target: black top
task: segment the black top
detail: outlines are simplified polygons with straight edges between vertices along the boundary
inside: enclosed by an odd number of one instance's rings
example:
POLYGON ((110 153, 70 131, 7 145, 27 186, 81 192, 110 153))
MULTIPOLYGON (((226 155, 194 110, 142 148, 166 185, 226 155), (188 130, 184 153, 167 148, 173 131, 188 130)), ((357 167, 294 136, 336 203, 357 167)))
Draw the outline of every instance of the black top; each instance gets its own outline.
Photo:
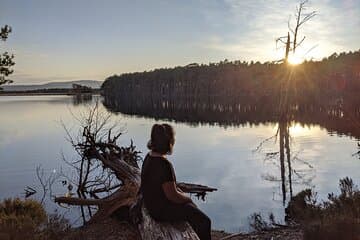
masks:
POLYGON ((158 213, 168 205, 172 204, 166 197, 164 191, 163 193, 162 184, 166 182, 176 181, 175 173, 172 165, 170 161, 163 157, 158 157, 150 156, 148 153, 145 158, 142 166, 141 177, 141 191, 143 195, 145 205, 149 212, 154 214, 158 213))

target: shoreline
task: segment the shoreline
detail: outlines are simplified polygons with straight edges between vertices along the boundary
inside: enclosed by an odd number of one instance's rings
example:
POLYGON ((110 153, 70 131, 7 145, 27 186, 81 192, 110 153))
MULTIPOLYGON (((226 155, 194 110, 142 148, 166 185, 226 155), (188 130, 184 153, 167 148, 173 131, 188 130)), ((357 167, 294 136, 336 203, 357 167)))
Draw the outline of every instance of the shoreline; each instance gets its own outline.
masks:
MULTIPOLYGON (((64 93, 0 93, 0 96, 45 96, 52 95, 56 96, 61 95, 66 95, 71 96, 76 95, 78 94, 64 93)), ((96 95, 94 94, 90 93, 92 94, 90 95, 96 95)))
POLYGON ((50 91, 46 92, 36 91, 0 91, 0 96, 44 96, 48 96, 55 95, 53 96, 64 95, 72 96, 81 95, 99 95, 101 94, 101 90, 95 90, 91 92, 76 92, 64 90, 60 91, 50 91))

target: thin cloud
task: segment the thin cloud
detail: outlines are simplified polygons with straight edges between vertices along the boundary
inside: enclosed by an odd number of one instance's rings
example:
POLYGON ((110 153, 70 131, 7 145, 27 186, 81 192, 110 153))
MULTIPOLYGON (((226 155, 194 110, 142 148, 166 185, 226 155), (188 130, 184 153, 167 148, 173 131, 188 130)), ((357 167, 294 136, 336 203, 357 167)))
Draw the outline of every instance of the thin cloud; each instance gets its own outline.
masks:
MULTIPOLYGON (((238 56, 250 60, 275 60, 282 54, 275 50, 275 40, 276 38, 287 34, 287 22, 290 15, 294 23, 293 15, 298 1, 282 1, 278 0, 268 1, 247 1, 225 0, 224 2, 228 7, 228 14, 226 20, 230 27, 228 33, 220 35, 214 35, 209 38, 205 44, 205 48, 223 52, 225 56, 233 57, 238 56)), ((311 1, 307 11, 318 10, 318 15, 306 24, 301 30, 300 34, 307 36, 306 40, 303 47, 303 53, 315 46, 318 46, 305 57, 310 58, 321 58, 336 51, 344 51, 350 48, 357 48, 354 43, 360 41, 359 5, 352 1, 346 1, 340 6, 331 5, 329 0, 318 1, 314 5, 311 1)), ((206 19, 211 19, 209 15, 206 19)))
MULTIPOLYGON (((8 40, 0 46, 2 51, 8 50, 15 54, 15 74, 11 76, 16 82, 51 81, 60 77, 66 79, 75 77, 83 79, 103 79, 114 73, 119 74, 126 72, 148 70, 158 67, 163 67, 185 65, 191 62, 212 62, 227 58, 232 59, 261 61, 278 60, 284 55, 283 50, 276 51, 275 38, 288 34, 287 22, 300 0, 196 0, 186 4, 179 1, 162 1, 122 2, 115 1, 98 9, 98 5, 86 4, 86 0, 78 0, 69 10, 67 1, 59 1, 51 4, 47 2, 39 3, 35 1, 25 6, 23 2, 4 0, 2 5, 4 18, 13 26, 14 32, 8 40), (20 71, 26 73, 27 77, 19 76, 20 71), (63 12, 68 13, 68 17, 64 18, 63 12), (147 8, 138 8, 142 4, 147 8)), ((299 52, 304 55, 308 50, 318 46, 304 57, 320 59, 335 52, 354 50, 359 49, 360 35, 360 2, 356 0, 310 0, 309 10, 316 10, 320 13, 305 25, 300 33, 308 37, 299 52)))

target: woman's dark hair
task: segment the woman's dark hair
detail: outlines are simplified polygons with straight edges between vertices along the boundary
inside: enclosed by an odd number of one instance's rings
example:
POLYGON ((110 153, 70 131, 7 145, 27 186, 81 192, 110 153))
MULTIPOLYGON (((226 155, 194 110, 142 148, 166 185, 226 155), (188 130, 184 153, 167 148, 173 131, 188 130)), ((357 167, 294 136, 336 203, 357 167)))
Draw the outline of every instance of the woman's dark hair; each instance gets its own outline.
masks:
POLYGON ((168 124, 154 124, 151 131, 151 138, 147 145, 149 149, 155 152, 163 154, 171 154, 172 152, 172 146, 174 145, 175 139, 175 133, 173 127, 168 124))

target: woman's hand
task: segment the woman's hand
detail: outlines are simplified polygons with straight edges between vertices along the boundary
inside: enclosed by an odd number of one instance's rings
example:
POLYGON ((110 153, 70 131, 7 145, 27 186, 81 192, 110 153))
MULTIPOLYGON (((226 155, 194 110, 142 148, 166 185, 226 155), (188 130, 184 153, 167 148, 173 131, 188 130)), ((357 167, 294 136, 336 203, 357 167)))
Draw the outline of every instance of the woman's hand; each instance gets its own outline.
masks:
POLYGON ((192 203, 192 201, 190 197, 177 188, 176 184, 173 180, 172 182, 166 182, 162 184, 162 188, 166 198, 172 202, 181 204, 188 203, 192 203))

